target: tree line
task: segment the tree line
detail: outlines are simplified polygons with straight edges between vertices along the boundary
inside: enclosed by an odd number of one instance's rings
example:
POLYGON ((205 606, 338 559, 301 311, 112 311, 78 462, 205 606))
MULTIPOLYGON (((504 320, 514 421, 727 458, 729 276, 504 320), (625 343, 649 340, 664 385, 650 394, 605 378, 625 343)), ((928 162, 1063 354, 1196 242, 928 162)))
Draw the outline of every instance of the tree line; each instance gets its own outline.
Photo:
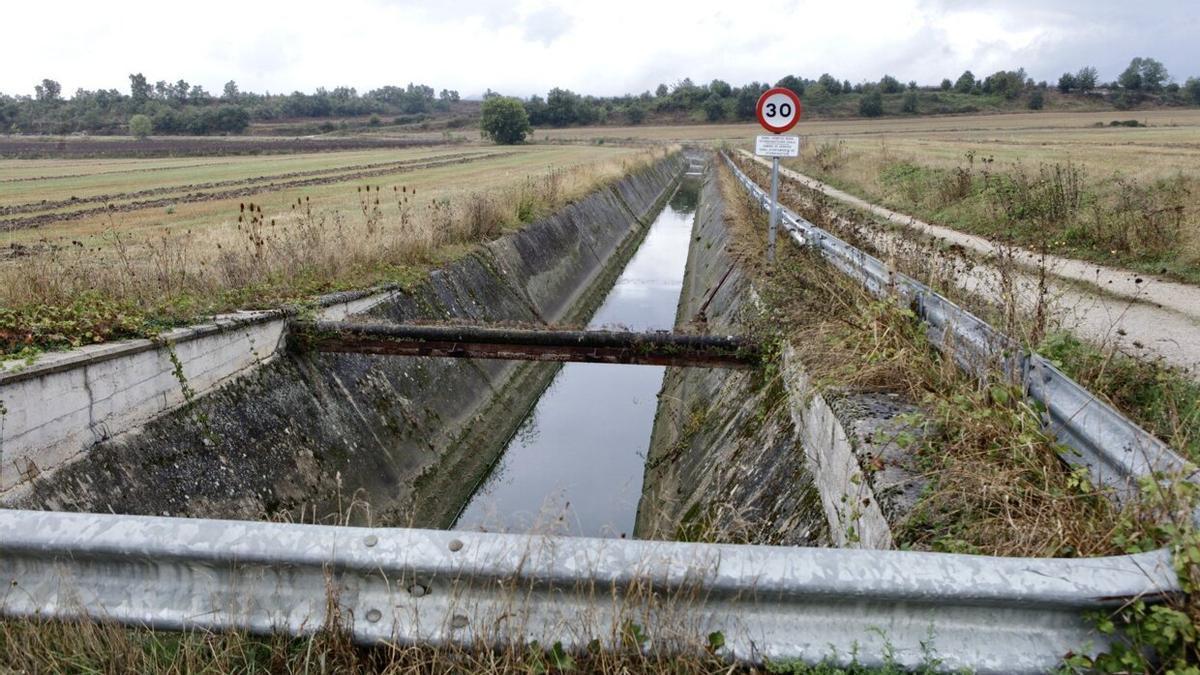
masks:
MULTIPOLYGON (((301 118, 319 119, 389 115, 395 123, 418 121, 433 113, 446 111, 460 99, 459 92, 420 84, 381 87, 361 93, 350 87, 281 94, 242 92, 235 81, 227 82, 219 94, 183 80, 150 82, 141 72, 129 75, 129 91, 79 89, 68 99, 57 81, 44 78, 31 97, 0 94, 0 133, 39 133, 240 134, 253 122, 301 118)), ((1052 85, 1046 81, 1034 82, 1023 69, 1001 70, 980 78, 968 70, 937 85, 921 86, 886 74, 877 81, 853 83, 826 73, 814 79, 788 74, 774 83, 795 91, 810 112, 840 116, 961 112, 977 112, 981 106, 1023 106, 1040 110, 1052 85)), ((686 78, 672 85, 660 84, 654 91, 606 97, 583 95, 560 87, 519 101, 531 127, 560 127, 614 123, 639 125, 648 119, 726 122, 753 120, 758 97, 772 84, 754 81, 737 87, 719 78, 705 84, 686 78)), ((1101 82, 1096 68, 1088 66, 1061 75, 1054 87, 1064 95, 1101 97, 1117 108, 1128 108, 1151 98, 1166 104, 1200 104, 1200 79, 1191 76, 1182 85, 1175 82, 1159 60, 1138 56, 1111 82, 1101 82)), ((484 100, 501 96, 489 90, 484 100)), ((320 128, 334 130, 331 121, 320 128)))
MULTIPOLYGON (((1041 109, 1051 85, 1046 81, 1036 82, 1022 69, 998 71, 980 78, 968 70, 953 79, 945 78, 938 85, 920 86, 914 81, 903 83, 893 75, 884 75, 877 81, 853 83, 826 73, 814 79, 788 74, 773 84, 793 90, 809 110, 820 112, 838 109, 870 118, 888 113, 884 100, 899 100, 898 113, 973 112, 978 109, 971 97, 988 98, 995 103, 1024 98, 1029 109, 1041 109)), ((699 122, 748 121, 754 119, 756 99, 772 85, 758 81, 736 87, 719 78, 702 85, 685 78, 674 85, 660 84, 654 91, 611 97, 588 96, 560 88, 551 89, 544 98, 536 95, 522 101, 531 127, 582 126, 614 122, 640 125, 648 116, 687 117, 699 122)), ((1074 72, 1063 74, 1056 86, 1061 93, 1102 96, 1117 108, 1128 108, 1154 96, 1165 103, 1200 105, 1200 79, 1191 76, 1182 86, 1173 82, 1163 64, 1152 58, 1136 57, 1114 82, 1101 83, 1096 67, 1085 66, 1074 72)), ((485 99, 500 95, 489 91, 485 99)))
MULTIPOLYGON (((267 121, 288 118, 322 118, 373 115, 396 115, 404 122, 448 108, 460 98, 458 92, 444 89, 439 92, 426 85, 411 83, 403 87, 390 85, 362 93, 351 87, 320 88, 311 94, 298 91, 282 94, 242 92, 235 81, 227 82, 220 94, 209 93, 205 88, 182 79, 172 83, 162 80, 152 83, 142 73, 130 74, 128 93, 112 89, 91 90, 79 89, 69 99, 63 96, 61 84, 51 78, 36 85, 34 96, 13 96, 0 93, 0 133, 123 133, 136 115, 149 121, 150 132, 157 134, 242 134, 252 121, 267 121)), ((136 126, 143 127, 144 123, 140 117, 136 126)))

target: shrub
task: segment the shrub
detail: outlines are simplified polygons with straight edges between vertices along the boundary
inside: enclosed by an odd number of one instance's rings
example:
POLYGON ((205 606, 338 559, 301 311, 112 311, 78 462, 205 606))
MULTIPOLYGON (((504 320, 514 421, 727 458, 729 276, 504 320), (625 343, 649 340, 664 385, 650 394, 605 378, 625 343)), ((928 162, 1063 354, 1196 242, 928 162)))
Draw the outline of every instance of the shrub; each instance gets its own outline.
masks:
POLYGON ((150 135, 152 128, 152 124, 150 118, 143 114, 136 114, 131 117, 129 121, 129 133, 139 139, 143 139, 150 135))
POLYGON ((522 102, 518 99, 497 96, 485 100, 482 107, 481 129, 486 136, 498 144, 514 144, 522 142, 531 131, 528 115, 522 102))
POLYGON ((884 75, 879 82, 879 86, 883 93, 897 93, 902 91, 903 87, 899 81, 895 77, 888 75, 884 75))
POLYGON ((1044 97, 1043 93, 1040 89, 1034 91, 1031 95, 1027 105, 1028 108, 1032 110, 1041 110, 1044 106, 1044 97))
POLYGON ((902 102, 902 112, 907 113, 914 114, 918 112, 918 95, 916 90, 909 90, 904 95, 902 102))
POLYGON ((859 114, 865 117, 877 117, 883 114, 883 108, 882 95, 879 90, 873 89, 862 96, 859 103, 859 114))

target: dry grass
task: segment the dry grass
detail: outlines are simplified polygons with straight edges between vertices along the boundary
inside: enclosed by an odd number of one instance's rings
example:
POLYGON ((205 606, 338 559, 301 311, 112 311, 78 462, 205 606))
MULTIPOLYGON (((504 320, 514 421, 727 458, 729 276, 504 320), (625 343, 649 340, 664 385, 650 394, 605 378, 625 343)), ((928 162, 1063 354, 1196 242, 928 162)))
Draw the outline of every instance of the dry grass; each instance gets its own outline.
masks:
POLYGON ((306 639, 283 636, 257 637, 242 633, 176 632, 131 629, 108 623, 92 621, 65 622, 7 620, 0 623, 0 673, 130 673, 193 674, 312 673, 331 674, 374 673, 392 675, 458 673, 529 673, 564 672, 627 673, 755 673, 759 669, 732 666, 722 657, 707 652, 704 638, 696 639, 687 652, 680 651, 678 643, 670 649, 640 651, 635 646, 640 636, 632 623, 623 647, 568 651, 556 645, 527 644, 498 648, 488 644, 443 647, 390 645, 363 647, 353 644, 343 629, 325 629, 306 639))
POLYGON ((1148 128, 1090 126, 1110 122, 1113 114, 1047 116, 1061 124, 1022 128, 902 129, 890 133, 864 134, 829 132, 812 135, 803 156, 786 164, 871 201, 935 223, 1059 255, 1129 266, 1142 271, 1164 273, 1200 282, 1200 209, 1194 196, 1200 191, 1200 116, 1191 111, 1128 114, 1151 124, 1148 128))
POLYGON ((963 372, 932 348, 914 314, 908 308, 869 295, 861 286, 829 267, 821 258, 788 244, 778 248, 779 263, 768 271, 759 264, 765 217, 723 168, 723 189, 743 257, 755 271, 756 283, 769 313, 765 321, 793 344, 817 381, 832 391, 893 391, 919 404, 924 413, 914 421, 926 430, 908 441, 930 486, 904 522, 892 524, 899 543, 917 549, 1002 555, 1055 556, 1094 556, 1123 552, 1117 534, 1132 529, 1142 531, 1153 524, 1148 515, 1119 510, 1078 470, 1072 470, 1059 457, 1059 447, 1043 433, 1037 412, 1024 401, 1019 390, 1000 380, 981 382, 963 372))
MULTIPOLYGON (((977 139, 1028 137, 1027 147, 1035 149, 1043 142, 1060 138, 1073 139, 1076 133, 1089 134, 1096 123, 1106 124, 1115 119, 1136 119, 1154 125, 1152 129, 1136 130, 1146 134, 1169 134, 1160 144, 1177 144, 1176 132, 1200 125, 1200 110, 1185 108, 1157 111, 1074 113, 1043 112, 976 115, 900 116, 871 119, 824 120, 804 119, 790 133, 804 137, 807 144, 816 143, 826 137, 862 139, 866 143, 878 143, 881 137, 891 140, 909 136, 938 138, 959 136, 977 139)), ((753 143, 755 136, 765 133, 757 123, 717 124, 577 127, 536 130, 534 142, 579 142, 586 143, 622 141, 637 142, 700 142, 723 141, 734 143, 753 143)))
POLYGON ((65 346, 63 342, 93 342, 138 332, 127 328, 144 323, 144 330, 230 309, 275 306, 333 290, 367 287, 383 282, 414 280, 426 269, 462 254, 474 245, 539 218, 628 173, 662 158, 670 149, 661 147, 634 152, 628 150, 579 153, 578 149, 552 149, 500 160, 445 167, 397 177, 404 182, 373 180, 368 184, 328 186, 312 195, 295 193, 280 205, 281 194, 269 194, 266 202, 250 199, 196 204, 201 209, 226 208, 195 227, 141 225, 142 214, 110 213, 102 223, 70 222, 67 234, 30 245, 0 263, 0 350, 18 351, 24 346, 65 346), (84 317, 85 329, 72 332, 73 315, 84 317), (94 233, 85 244, 83 229, 94 233))

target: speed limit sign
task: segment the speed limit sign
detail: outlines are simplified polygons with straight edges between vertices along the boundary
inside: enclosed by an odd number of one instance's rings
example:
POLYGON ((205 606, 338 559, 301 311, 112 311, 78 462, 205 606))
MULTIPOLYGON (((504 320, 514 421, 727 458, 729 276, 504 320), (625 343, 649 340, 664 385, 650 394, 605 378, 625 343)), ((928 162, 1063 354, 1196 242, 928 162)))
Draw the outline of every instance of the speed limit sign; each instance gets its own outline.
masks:
POLYGON ((766 130, 777 134, 786 132, 796 125, 800 118, 802 111, 800 100, 792 90, 782 87, 775 87, 764 92, 758 100, 756 108, 757 117, 760 123, 766 130))
MULTIPOLYGON (((775 87, 764 92, 758 100, 756 107, 757 117, 762 127, 774 134, 782 134, 795 126, 799 120, 802 112, 800 100, 792 90, 782 87, 775 87)), ((775 258, 776 225, 779 211, 778 192, 779 160, 780 156, 798 156, 799 139, 794 137, 760 136, 756 145, 756 154, 772 157, 770 217, 768 223, 767 252, 768 260, 773 263, 775 258)))

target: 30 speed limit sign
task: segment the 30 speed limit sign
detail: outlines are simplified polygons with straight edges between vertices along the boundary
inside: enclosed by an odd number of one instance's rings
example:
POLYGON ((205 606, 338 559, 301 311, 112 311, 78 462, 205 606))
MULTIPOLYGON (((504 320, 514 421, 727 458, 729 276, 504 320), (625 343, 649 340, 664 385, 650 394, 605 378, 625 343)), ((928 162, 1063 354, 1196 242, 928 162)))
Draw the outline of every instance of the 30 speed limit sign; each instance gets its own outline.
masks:
POLYGON ((778 195, 779 160, 780 156, 793 157, 798 155, 799 139, 791 136, 778 136, 794 127, 800 119, 802 108, 799 98, 792 90, 782 87, 775 87, 764 92, 758 100, 756 107, 757 117, 762 127, 776 136, 758 136, 756 144, 756 155, 772 157, 770 216, 768 222, 768 243, 767 250, 768 260, 773 263, 775 258, 776 226, 779 212, 778 195))
POLYGON ((756 111, 757 117, 760 123, 766 130, 777 134, 786 132, 796 125, 800 118, 802 111, 800 100, 794 92, 789 89, 781 87, 775 87, 764 92, 757 102, 756 111))

